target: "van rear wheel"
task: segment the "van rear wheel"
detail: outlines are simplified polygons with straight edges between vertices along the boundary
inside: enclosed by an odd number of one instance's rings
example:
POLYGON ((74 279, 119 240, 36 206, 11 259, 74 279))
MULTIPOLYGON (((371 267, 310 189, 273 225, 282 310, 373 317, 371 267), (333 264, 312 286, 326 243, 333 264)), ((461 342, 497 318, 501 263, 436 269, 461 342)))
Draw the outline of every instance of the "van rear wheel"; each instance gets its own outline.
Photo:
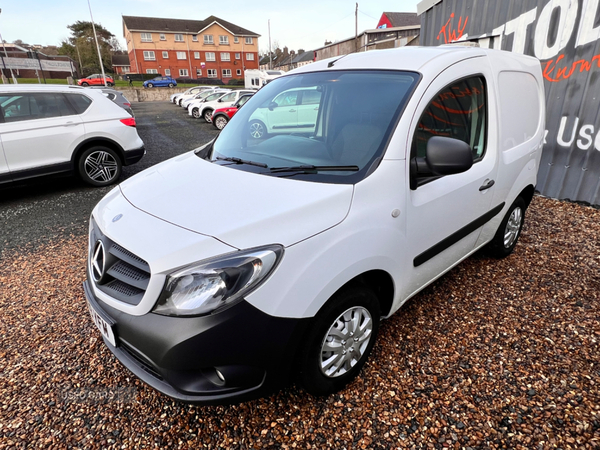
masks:
POLYGON ((306 339, 304 348, 299 359, 300 369, 300 381, 306 391, 314 395, 328 395, 341 389, 353 380, 358 374, 368 358, 376 339, 381 314, 378 300, 374 293, 366 287, 358 286, 345 289, 334 295, 331 300, 315 318, 306 339))
POLYGON ((504 258, 508 256, 513 252, 521 233, 524 222, 526 207, 525 201, 519 196, 508 210, 493 239, 488 245, 488 253, 492 256, 498 258, 504 258))

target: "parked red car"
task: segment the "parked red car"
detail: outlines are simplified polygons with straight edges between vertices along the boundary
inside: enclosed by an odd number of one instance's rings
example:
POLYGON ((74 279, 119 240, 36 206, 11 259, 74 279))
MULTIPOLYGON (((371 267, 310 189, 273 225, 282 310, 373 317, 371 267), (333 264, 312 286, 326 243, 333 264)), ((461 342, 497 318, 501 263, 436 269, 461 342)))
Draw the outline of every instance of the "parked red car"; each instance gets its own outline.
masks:
POLYGON ((212 117, 212 123, 217 129, 222 130, 226 126, 228 122, 243 104, 247 102, 253 94, 245 94, 247 95, 242 95, 234 105, 228 107, 217 109, 213 112, 212 117))
MULTIPOLYGON (((104 85, 104 80, 101 74, 93 74, 85 78, 82 78, 77 81, 77 84, 81 86, 99 86, 104 85)), ((114 80, 111 76, 106 76, 106 84, 109 86, 114 86, 114 80)))

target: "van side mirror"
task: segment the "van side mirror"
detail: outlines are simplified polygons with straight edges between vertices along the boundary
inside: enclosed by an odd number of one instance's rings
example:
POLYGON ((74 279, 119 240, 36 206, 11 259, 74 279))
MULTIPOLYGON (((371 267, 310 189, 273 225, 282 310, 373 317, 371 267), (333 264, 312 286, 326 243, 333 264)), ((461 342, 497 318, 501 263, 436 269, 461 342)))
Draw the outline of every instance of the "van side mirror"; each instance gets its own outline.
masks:
POLYGON ((416 157, 411 160, 411 173, 410 188, 414 190, 418 185, 418 178, 424 178, 441 176, 461 173, 465 172, 471 168, 473 164, 473 159, 472 150, 470 146, 461 140, 438 136, 429 139, 427 143, 426 153, 426 157, 416 157))
POLYGON ((473 164, 472 150, 469 145, 462 141, 457 139, 436 136, 429 139, 426 152, 427 165, 435 175, 448 175, 461 173, 470 169, 473 164))
POLYGON ((268 106, 269 110, 272 111, 279 106, 278 105, 276 102, 270 102, 268 106))

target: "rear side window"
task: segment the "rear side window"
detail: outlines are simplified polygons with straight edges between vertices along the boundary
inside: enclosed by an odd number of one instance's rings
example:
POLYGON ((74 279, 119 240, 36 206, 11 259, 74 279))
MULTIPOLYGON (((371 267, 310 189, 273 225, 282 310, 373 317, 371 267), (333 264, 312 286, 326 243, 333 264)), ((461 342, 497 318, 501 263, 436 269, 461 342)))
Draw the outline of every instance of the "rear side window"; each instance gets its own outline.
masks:
POLYGON ((74 110, 67 101, 63 94, 57 93, 28 93, 24 94, 17 94, 10 96, 4 96, 0 98, 0 105, 2 108, 2 114, 5 122, 11 122, 67 116, 76 114, 74 110))
POLYGON ((419 120, 414 136, 412 146, 412 156, 425 157, 428 140, 435 135, 457 139, 469 144, 473 153, 473 158, 475 162, 482 159, 485 153, 485 142, 487 119, 487 99, 485 83, 483 77, 478 76, 461 80, 448 86, 438 93, 429 104, 419 120))
POLYGON ((92 101, 87 96, 80 94, 67 94, 67 96, 77 113, 77 114, 81 114, 86 111, 89 106, 91 105, 92 101))
POLYGON ((302 100, 302 104, 305 105, 319 104, 321 99, 321 92, 320 92, 316 90, 305 90, 304 92, 303 90, 302 100))

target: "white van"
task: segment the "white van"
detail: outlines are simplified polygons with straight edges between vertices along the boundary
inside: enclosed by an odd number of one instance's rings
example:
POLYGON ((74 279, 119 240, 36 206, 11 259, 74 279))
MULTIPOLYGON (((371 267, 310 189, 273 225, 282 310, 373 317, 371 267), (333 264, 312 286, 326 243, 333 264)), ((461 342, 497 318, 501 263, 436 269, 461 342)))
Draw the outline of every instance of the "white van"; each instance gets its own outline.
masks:
POLYGON ((535 58, 500 51, 458 47, 431 48, 407 48, 359 53, 311 64, 276 79, 255 94, 211 143, 133 176, 112 191, 94 208, 90 223, 88 278, 84 285, 91 314, 108 347, 127 368, 157 390, 179 400, 206 404, 240 401, 266 394, 295 378, 312 394, 327 394, 342 388, 359 373, 375 342, 381 318, 388 318, 416 293, 483 246, 499 258, 511 254, 518 240, 527 206, 533 198, 544 135, 544 93, 540 63, 535 58), (261 136, 254 135, 259 109, 281 110, 292 117, 272 122, 261 136), (317 110, 300 114, 298 103, 308 91, 317 110), (286 96, 285 103, 274 101, 295 90, 296 96, 286 96))
POLYGON ((248 69, 244 71, 245 85, 245 89, 252 89, 257 90, 259 89, 281 75, 285 74, 285 72, 280 70, 268 70, 248 69))

